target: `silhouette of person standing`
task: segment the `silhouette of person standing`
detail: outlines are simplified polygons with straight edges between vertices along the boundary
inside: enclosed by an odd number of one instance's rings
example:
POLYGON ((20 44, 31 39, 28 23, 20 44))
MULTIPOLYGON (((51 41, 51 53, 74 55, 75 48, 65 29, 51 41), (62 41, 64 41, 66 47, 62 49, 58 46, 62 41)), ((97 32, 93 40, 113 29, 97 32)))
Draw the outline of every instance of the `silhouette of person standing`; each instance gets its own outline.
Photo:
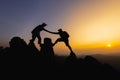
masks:
POLYGON ((69 44, 69 39, 68 41, 69 35, 66 31, 61 30, 63 29, 58 29, 58 32, 53 32, 49 31, 49 33, 55 34, 59 34, 60 36, 61 37, 57 39, 53 45, 53 46, 58 42, 59 42, 63 41, 70 50, 72 54, 73 52, 73 51, 70 45, 69 44))
POLYGON ((40 43, 41 50, 40 51, 40 59, 41 63, 48 64, 53 64, 54 62, 54 53, 52 40, 49 38, 44 38, 44 43, 40 43))
POLYGON ((45 30, 43 31, 47 31, 47 30, 43 28, 48 25, 45 23, 41 23, 43 24, 39 25, 33 29, 31 33, 32 33, 32 39, 29 41, 33 43, 36 37, 38 38, 38 42, 40 45, 41 41, 40 31, 45 30))

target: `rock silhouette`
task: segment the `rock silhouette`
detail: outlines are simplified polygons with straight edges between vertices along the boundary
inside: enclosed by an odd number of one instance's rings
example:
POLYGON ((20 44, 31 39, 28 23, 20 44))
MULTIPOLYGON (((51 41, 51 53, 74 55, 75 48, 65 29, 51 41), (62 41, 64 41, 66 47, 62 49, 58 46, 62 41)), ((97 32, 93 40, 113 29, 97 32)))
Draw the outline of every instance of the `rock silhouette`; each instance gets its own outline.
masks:
POLYGON ((9 43, 11 47, 7 48, 0 47, 0 64, 4 67, 3 69, 8 71, 9 69, 12 70, 20 69, 20 71, 26 70, 33 71, 40 71, 41 74, 47 76, 53 76, 53 75, 61 78, 65 78, 65 77, 69 79, 74 78, 74 79, 78 78, 79 79, 88 77, 91 79, 96 78, 94 79, 98 79, 93 76, 96 76, 101 79, 119 79, 119 71, 115 70, 112 66, 108 64, 104 64, 100 62, 96 59, 95 58, 90 56, 86 56, 85 58, 77 58, 75 54, 76 53, 69 53, 71 54, 67 57, 64 57, 56 56, 53 49, 53 44, 50 38, 45 38, 43 43, 40 44, 41 50, 39 51, 34 44, 35 43, 30 42, 29 44, 25 44, 27 43, 22 39, 19 37, 13 37, 9 43), (58 61, 58 58, 61 59, 62 63, 58 61), (10 68, 5 68, 5 67, 9 67, 10 68), (59 75, 61 75, 62 76, 57 76, 59 75), (47 74, 42 74, 45 73, 47 74), (82 77, 85 76, 87 77, 82 77))

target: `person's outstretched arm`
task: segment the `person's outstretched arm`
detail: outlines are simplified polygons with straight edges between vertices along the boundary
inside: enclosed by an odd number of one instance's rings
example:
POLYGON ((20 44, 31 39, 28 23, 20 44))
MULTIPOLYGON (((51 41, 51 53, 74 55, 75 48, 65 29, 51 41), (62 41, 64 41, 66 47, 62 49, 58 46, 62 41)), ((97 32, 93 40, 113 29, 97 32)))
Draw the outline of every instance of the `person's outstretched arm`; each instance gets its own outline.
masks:
POLYGON ((60 34, 57 32, 52 32, 45 29, 44 28, 45 31, 53 34, 60 34))

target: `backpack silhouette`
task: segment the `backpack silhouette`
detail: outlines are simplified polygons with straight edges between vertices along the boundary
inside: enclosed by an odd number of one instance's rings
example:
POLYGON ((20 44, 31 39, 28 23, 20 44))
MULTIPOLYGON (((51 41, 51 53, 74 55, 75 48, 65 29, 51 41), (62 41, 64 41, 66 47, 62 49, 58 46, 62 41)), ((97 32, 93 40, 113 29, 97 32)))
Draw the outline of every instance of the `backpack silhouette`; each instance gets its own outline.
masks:
POLYGON ((65 31, 63 31, 64 37, 65 38, 69 38, 69 34, 65 31))

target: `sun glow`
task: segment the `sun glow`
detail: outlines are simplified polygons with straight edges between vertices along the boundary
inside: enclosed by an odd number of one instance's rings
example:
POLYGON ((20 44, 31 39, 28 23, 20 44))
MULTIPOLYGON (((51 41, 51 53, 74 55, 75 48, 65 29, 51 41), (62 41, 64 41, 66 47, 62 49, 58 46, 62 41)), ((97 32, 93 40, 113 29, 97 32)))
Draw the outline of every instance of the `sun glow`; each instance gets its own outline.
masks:
POLYGON ((108 46, 106 47, 109 47, 110 49, 111 45, 110 43, 106 45, 108 46))

